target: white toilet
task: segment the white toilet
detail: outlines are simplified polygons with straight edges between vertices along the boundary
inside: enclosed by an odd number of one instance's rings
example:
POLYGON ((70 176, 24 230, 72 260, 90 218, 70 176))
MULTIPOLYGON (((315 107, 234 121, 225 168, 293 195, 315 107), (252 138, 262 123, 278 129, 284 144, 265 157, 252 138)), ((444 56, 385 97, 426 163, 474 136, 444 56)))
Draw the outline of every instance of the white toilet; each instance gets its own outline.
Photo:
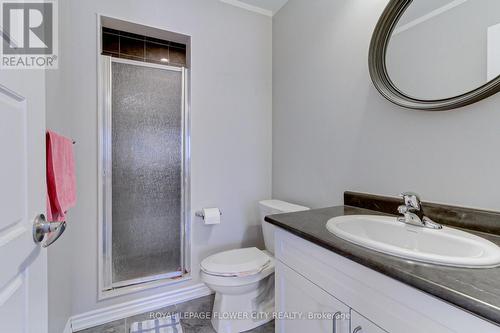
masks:
POLYGON ((267 215, 308 210, 309 208, 277 200, 265 200, 259 202, 260 214, 266 250, 260 250, 254 247, 225 251, 208 257, 201 262, 201 278, 210 288, 216 292, 212 318, 212 324, 217 333, 238 333, 247 331, 273 320, 274 303, 274 226, 264 221, 264 217, 267 215))

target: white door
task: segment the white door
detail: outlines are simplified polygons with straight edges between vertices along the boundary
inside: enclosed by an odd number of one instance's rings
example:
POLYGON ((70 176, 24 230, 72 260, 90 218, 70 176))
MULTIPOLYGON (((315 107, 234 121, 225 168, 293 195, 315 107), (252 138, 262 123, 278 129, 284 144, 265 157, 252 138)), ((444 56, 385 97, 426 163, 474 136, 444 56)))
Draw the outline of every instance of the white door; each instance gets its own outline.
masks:
POLYGON ((33 242, 32 229, 34 217, 45 212, 45 88, 43 70, 0 70, 0 182, 1 186, 0 205, 0 332, 17 333, 47 333, 47 273, 46 250, 33 242))
POLYGON ((366 318, 355 311, 351 309, 351 333, 387 333, 387 332, 366 318))
POLYGON ((276 332, 283 333, 345 333, 349 332, 349 307, 284 264, 278 261, 276 267, 276 309, 278 317, 276 321, 276 332))

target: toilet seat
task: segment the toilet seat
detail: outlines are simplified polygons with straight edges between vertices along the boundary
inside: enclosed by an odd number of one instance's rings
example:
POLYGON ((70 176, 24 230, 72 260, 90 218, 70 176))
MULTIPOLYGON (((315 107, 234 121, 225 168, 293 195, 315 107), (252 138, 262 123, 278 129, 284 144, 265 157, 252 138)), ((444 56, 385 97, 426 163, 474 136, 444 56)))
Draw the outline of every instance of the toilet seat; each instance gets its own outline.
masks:
MULTIPOLYGON (((250 317, 246 318, 226 318, 223 316, 214 315, 211 320, 213 328, 219 333, 227 333, 246 332, 268 322, 273 319, 272 314, 274 310, 274 281, 275 261, 270 253, 258 250, 261 254, 254 250, 243 249, 244 258, 249 260, 245 263, 255 270, 234 273, 233 276, 221 276, 219 271, 212 274, 206 272, 207 267, 212 268, 212 259, 203 263, 201 273, 201 280, 212 290, 216 293, 213 309, 213 314, 249 313, 266 313, 269 315, 256 319, 250 317), (245 275, 240 273, 258 272, 251 275, 245 275), (265 264, 261 265, 263 261, 265 264)), ((224 267, 225 272, 235 271, 234 266, 228 265, 231 267, 224 267)), ((220 263, 228 264, 226 256, 222 256, 220 263)), ((232 260, 235 253, 229 253, 229 256, 232 260)), ((241 264, 242 256, 238 256, 241 264)))
POLYGON ((220 288, 222 287, 226 289, 226 294, 232 294, 229 290, 231 288, 240 288, 244 286, 249 286, 264 280, 270 275, 274 274, 275 268, 275 260, 271 257, 270 263, 263 268, 260 272, 252 275, 230 276, 224 276, 213 274, 208 273, 202 270, 201 271, 201 278, 203 282, 212 287, 216 286, 220 288))
POLYGON ((245 277, 259 274, 271 265, 272 259, 267 253, 254 247, 221 252, 208 257, 201 262, 201 270, 205 273, 213 276, 226 277, 245 277))

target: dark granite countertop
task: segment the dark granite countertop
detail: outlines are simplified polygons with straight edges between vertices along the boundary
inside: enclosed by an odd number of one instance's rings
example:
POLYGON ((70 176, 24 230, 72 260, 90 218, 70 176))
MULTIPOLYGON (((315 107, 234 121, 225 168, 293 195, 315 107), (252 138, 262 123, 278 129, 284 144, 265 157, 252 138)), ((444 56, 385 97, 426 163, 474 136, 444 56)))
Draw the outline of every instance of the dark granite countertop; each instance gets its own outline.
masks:
MULTIPOLYGON (((421 263, 399 258, 370 250, 344 240, 327 231, 326 224, 330 218, 345 215, 389 215, 380 212, 349 206, 339 206, 330 208, 318 209, 293 213, 279 214, 267 216, 265 220, 294 234, 340 255, 436 297, 473 314, 500 326, 500 267, 487 269, 475 269, 457 268, 421 263)), ((490 240, 500 246, 500 236, 476 231, 465 230, 490 240)))

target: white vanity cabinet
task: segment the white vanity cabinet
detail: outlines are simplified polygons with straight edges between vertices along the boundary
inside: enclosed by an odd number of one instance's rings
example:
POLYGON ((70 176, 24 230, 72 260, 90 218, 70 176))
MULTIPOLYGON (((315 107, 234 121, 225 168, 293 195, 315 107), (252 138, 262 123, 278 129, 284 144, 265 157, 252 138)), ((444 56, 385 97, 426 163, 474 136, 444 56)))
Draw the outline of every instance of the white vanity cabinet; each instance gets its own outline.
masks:
POLYGON ((325 313, 336 314, 335 319, 331 318, 292 320, 278 317, 276 324, 276 332, 281 333, 466 333, 474 332, 489 333, 500 333, 500 327, 401 282, 384 275, 277 227, 275 231, 276 279, 276 310, 278 316, 290 317, 295 312, 306 314, 320 315, 325 313))
POLYGON ((350 333, 388 333, 385 331, 369 320, 355 311, 351 309, 350 316, 350 326, 351 328, 350 333))
POLYGON ((276 291, 279 296, 276 300, 276 310, 281 319, 276 321, 276 332, 285 333, 302 333, 306 332, 313 333, 345 333, 349 332, 349 320, 350 309, 344 304, 331 295, 282 263, 278 262, 275 271, 276 291))

